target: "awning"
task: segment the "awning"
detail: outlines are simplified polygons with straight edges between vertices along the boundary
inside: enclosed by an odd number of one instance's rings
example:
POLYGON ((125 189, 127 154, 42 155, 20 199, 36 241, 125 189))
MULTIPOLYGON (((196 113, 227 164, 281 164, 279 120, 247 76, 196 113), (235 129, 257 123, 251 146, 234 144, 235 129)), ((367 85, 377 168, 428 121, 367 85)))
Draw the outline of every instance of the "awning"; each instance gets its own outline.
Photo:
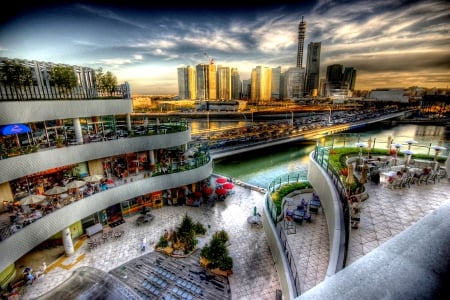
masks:
POLYGON ((11 135, 20 134, 31 132, 31 130, 27 125, 18 123, 20 124, 12 124, 0 126, 0 135, 3 136, 11 135))

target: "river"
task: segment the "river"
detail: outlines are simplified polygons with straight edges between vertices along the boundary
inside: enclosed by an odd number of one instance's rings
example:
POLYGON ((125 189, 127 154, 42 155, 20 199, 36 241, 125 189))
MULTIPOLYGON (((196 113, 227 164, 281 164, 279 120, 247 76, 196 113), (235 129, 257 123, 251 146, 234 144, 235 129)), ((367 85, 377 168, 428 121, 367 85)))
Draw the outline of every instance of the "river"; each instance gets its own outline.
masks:
MULTIPOLYGON (((227 157, 220 159, 214 161, 213 169, 214 173, 233 178, 249 183, 256 186, 267 187, 272 180, 279 176, 292 172, 298 172, 306 178, 308 166, 309 155, 314 149, 315 143, 307 142, 309 143, 293 143, 276 146, 227 157)), ((345 134, 345 138, 341 136, 326 141, 327 145, 333 144, 335 146, 354 145, 358 142, 367 143, 370 137, 377 148, 386 148, 388 137, 391 136, 393 144, 397 143, 401 144, 400 152, 408 148, 406 141, 413 140, 418 143, 411 145, 411 149, 416 153, 430 154, 434 155, 435 150, 430 148, 430 146, 439 144, 447 149, 450 149, 450 127, 446 126, 416 125, 413 124, 392 126, 376 124, 358 130, 349 132, 345 134)), ((211 130, 220 127, 231 126, 233 122, 227 121, 210 121, 211 130)), ((442 156, 448 156, 448 150, 444 150, 439 154, 442 156)), ((192 126, 200 127, 194 120, 192 126)), ((240 125, 246 125, 241 120, 240 125)))

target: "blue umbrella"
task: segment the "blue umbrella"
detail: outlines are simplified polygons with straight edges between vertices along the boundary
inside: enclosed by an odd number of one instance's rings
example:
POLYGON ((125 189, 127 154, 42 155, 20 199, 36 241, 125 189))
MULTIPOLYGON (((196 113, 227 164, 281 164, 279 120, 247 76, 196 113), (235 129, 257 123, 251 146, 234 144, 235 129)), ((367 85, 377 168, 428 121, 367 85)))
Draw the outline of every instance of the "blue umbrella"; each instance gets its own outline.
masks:
POLYGON ((23 124, 8 124, 10 125, 6 125, 0 126, 0 135, 5 136, 10 135, 27 133, 31 131, 31 130, 27 125, 23 124))

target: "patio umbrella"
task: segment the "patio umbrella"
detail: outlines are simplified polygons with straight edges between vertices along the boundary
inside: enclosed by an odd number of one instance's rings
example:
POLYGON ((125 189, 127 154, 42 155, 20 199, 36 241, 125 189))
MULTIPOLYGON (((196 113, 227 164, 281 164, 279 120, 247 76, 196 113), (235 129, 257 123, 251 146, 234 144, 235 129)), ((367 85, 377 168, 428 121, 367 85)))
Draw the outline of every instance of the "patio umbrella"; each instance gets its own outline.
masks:
POLYGON ((69 189, 72 189, 81 187, 85 185, 86 183, 85 181, 75 180, 70 182, 65 186, 65 187, 69 189))
POLYGON ((372 145, 373 141, 371 137, 370 137, 368 141, 367 142, 367 148, 369 155, 372 147, 372 145))
POLYGON ((408 149, 407 150, 403 150, 402 153, 405 153, 403 154, 407 155, 407 159, 405 165, 408 165, 412 154, 414 154, 414 152, 412 150, 408 149))
POLYGON ((102 175, 89 175, 91 176, 87 176, 83 178, 84 181, 89 182, 97 182, 104 178, 103 177, 102 175))
POLYGON ((20 205, 25 205, 36 204, 41 202, 46 199, 46 196, 44 195, 31 194, 31 195, 25 197, 20 200, 20 205))
POLYGON ((408 140, 404 141, 408 144, 408 149, 410 149, 412 144, 417 144, 418 142, 414 140, 408 140))
POLYGON ((52 195, 57 195, 61 194, 65 192, 67 192, 68 188, 66 187, 58 186, 56 186, 44 192, 44 194, 49 196, 52 195))
POLYGON ((223 185, 224 190, 225 189, 229 189, 228 190, 233 188, 234 187, 233 183, 229 183, 230 182, 226 183, 223 185))
POLYGON ((31 130, 27 125, 23 124, 10 124, 8 125, 0 126, 0 135, 4 136, 8 135, 21 134, 30 132, 31 130))
POLYGON ((369 168, 367 164, 368 163, 364 163, 361 174, 360 181, 360 182, 364 184, 365 183, 367 182, 367 177, 369 168))
POLYGON ((353 183, 354 183, 354 173, 353 166, 354 165, 350 164, 348 166, 348 175, 346 181, 347 184, 349 185, 353 183))
POLYGON ((14 135, 16 140, 17 146, 20 147, 20 143, 19 141, 18 134, 27 134, 28 141, 29 139, 28 133, 32 131, 31 130, 27 125, 18 123, 20 124, 12 124, 0 126, 0 136, 5 136, 14 135))
POLYGON ((219 188, 215 190, 215 193, 220 196, 221 195, 225 195, 227 194, 227 190, 223 188, 219 188))
POLYGON ((210 187, 206 187, 204 191, 207 196, 211 195, 213 191, 210 187))
POLYGON ((220 184, 222 184, 228 181, 227 180, 227 179, 223 177, 220 177, 216 179, 216 182, 220 184))

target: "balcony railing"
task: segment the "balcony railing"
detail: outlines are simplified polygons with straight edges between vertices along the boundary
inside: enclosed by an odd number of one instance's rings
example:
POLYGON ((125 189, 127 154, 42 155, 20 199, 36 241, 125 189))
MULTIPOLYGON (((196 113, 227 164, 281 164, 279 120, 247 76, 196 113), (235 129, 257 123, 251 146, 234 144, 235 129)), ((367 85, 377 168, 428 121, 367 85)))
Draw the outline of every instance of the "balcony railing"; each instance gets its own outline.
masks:
POLYGON ((133 128, 131 132, 126 131, 125 134, 119 130, 112 132, 107 135, 93 135, 89 138, 84 139, 79 143, 73 140, 63 138, 60 144, 55 141, 50 139, 46 136, 40 143, 34 142, 36 143, 23 147, 17 147, 7 148, 4 144, 0 144, 0 160, 45 150, 52 149, 56 147, 66 147, 99 142, 118 139, 121 138, 129 138, 147 136, 167 134, 186 131, 189 127, 187 120, 175 120, 162 124, 158 124, 143 126, 137 126, 133 128))
MULTIPOLYGON (((162 176, 167 174, 171 174, 183 172, 191 170, 207 165, 211 161, 211 157, 209 153, 203 149, 199 149, 198 154, 191 159, 190 162, 183 165, 177 164, 178 165, 173 165, 169 168, 167 173, 164 173, 156 171, 151 174, 151 176, 149 171, 141 172, 145 175, 140 179, 147 179, 150 177, 162 176)), ((11 224, 1 224, 0 229, 0 241, 2 242, 17 231, 16 230, 22 229, 17 227, 11 229, 11 224)), ((135 178, 139 178, 136 176, 131 176, 129 181, 127 180, 121 181, 125 184, 133 182, 136 182, 135 178)), ((86 197, 76 201, 86 201, 85 198, 90 198, 87 195, 86 197)), ((101 188, 100 190, 93 194, 104 192, 101 188)), ((47 214, 43 214, 42 218, 45 218, 48 213, 47 214)), ((63 209, 68 205, 65 205, 60 208, 63 209)))

